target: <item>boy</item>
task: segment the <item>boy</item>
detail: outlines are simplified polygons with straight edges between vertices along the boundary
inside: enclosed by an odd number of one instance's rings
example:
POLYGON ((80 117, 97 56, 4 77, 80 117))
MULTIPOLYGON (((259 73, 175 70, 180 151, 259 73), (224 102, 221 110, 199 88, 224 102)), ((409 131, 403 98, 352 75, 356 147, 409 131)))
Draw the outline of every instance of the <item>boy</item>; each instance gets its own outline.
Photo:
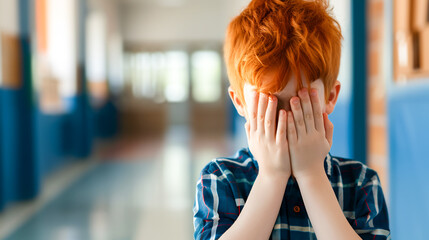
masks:
POLYGON ((202 170, 200 179, 197 184, 197 191, 194 208, 194 239, 323 239, 390 239, 387 209, 377 173, 359 162, 331 156, 329 152, 332 142, 333 126, 327 117, 334 109, 340 89, 340 83, 336 80, 339 68, 342 35, 338 23, 330 16, 327 3, 322 0, 253 0, 243 12, 231 22, 228 28, 224 52, 230 83, 229 94, 239 114, 247 119, 245 126, 249 148, 240 150, 233 158, 216 158, 202 170))

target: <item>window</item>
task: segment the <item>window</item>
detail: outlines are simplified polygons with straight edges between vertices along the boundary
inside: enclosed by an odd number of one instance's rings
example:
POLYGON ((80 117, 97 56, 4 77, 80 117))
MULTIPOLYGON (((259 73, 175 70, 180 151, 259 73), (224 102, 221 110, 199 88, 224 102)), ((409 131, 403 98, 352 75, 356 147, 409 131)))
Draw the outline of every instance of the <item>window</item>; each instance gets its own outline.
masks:
POLYGON ((198 102, 215 102, 220 98, 221 94, 221 59, 218 53, 214 51, 197 51, 192 56, 192 95, 194 100, 198 102))
POLYGON ((123 89, 124 82, 123 75, 123 59, 122 38, 118 33, 114 33, 107 37, 108 45, 108 68, 107 72, 109 84, 109 90, 115 95, 120 93, 123 89))
POLYGON ((142 53, 126 53, 124 59, 124 69, 125 85, 130 86, 134 96, 140 98, 154 98, 157 102, 165 100, 162 90, 165 80, 166 62, 166 58, 165 54, 158 52, 152 53, 144 52, 142 53))
POLYGON ((165 101, 172 102, 183 102, 188 100, 190 80, 189 67, 189 58, 187 53, 183 51, 168 51, 166 52, 148 52, 126 53, 124 57, 124 69, 125 83, 132 91, 134 97, 141 98, 149 98, 159 102, 165 101))
POLYGON ((138 73, 138 77, 134 79, 133 89, 134 95, 142 97, 153 98, 156 94, 156 90, 157 80, 154 76, 154 72, 152 61, 152 53, 141 53, 137 55, 137 63, 138 67, 137 69, 138 73))
POLYGON ((176 51, 166 53, 167 66, 166 71, 166 80, 164 92, 167 101, 172 102, 182 102, 188 100, 189 90, 189 83, 188 56, 186 52, 176 51))
POLYGON ((157 101, 164 101, 165 97, 162 91, 164 85, 166 80, 166 58, 165 54, 161 53, 162 52, 152 53, 151 57, 152 79, 153 79, 152 83, 152 87, 153 95, 157 101))

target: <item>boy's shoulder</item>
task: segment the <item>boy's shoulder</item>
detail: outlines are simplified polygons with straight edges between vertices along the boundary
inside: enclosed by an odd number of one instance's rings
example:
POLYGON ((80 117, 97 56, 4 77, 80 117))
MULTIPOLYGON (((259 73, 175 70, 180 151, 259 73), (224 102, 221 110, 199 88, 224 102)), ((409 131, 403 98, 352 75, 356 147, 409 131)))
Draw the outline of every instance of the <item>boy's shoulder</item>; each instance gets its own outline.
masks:
POLYGON ((350 183, 354 183, 358 186, 361 186, 370 181, 373 182, 379 182, 378 175, 376 171, 370 168, 365 164, 359 161, 352 159, 335 156, 332 156, 329 154, 327 159, 328 169, 327 168, 328 173, 331 177, 331 181, 335 182, 341 180, 345 184, 350 183))
POLYGON ((244 175, 253 176, 258 170, 258 166, 257 162, 253 158, 253 157, 248 148, 242 148, 236 152, 233 156, 227 157, 219 157, 215 158, 204 167, 201 172, 202 175, 211 174, 218 176, 224 176, 231 175, 235 176, 240 175, 244 175))

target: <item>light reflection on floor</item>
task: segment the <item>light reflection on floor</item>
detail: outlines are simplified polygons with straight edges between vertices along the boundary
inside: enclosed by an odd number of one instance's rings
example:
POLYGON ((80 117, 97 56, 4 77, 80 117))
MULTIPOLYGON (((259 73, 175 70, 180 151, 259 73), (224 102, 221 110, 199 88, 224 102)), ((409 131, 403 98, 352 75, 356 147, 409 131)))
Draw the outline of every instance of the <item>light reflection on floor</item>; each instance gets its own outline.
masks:
POLYGON ((201 168, 216 156, 232 155, 231 140, 224 136, 198 137, 193 136, 187 127, 172 127, 165 138, 153 139, 145 139, 138 143, 128 144, 125 152, 122 147, 110 152, 101 159, 98 165, 87 172, 57 197, 41 209, 6 239, 11 240, 23 240, 27 239, 36 240, 74 240, 89 239, 93 240, 120 239, 192 239, 192 207, 196 182, 201 168))

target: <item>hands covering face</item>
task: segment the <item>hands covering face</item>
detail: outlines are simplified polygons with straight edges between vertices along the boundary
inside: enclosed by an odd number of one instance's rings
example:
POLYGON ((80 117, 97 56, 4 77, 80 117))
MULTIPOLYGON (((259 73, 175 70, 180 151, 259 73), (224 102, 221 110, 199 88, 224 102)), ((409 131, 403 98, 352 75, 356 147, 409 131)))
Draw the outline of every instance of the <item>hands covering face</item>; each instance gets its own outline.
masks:
POLYGON ((316 89, 311 89, 310 94, 305 87, 298 92, 298 97, 293 97, 290 99, 291 111, 287 111, 283 109, 277 110, 278 99, 275 96, 258 93, 252 89, 245 89, 245 96, 247 117, 247 121, 245 125, 247 137, 250 149, 255 158, 259 162, 260 170, 259 174, 270 176, 279 176, 289 177, 292 173, 297 179, 319 173, 324 170, 324 160, 329 151, 332 144, 333 125, 329 120, 327 114, 323 113, 316 89), (278 114, 278 122, 276 120, 278 114))

